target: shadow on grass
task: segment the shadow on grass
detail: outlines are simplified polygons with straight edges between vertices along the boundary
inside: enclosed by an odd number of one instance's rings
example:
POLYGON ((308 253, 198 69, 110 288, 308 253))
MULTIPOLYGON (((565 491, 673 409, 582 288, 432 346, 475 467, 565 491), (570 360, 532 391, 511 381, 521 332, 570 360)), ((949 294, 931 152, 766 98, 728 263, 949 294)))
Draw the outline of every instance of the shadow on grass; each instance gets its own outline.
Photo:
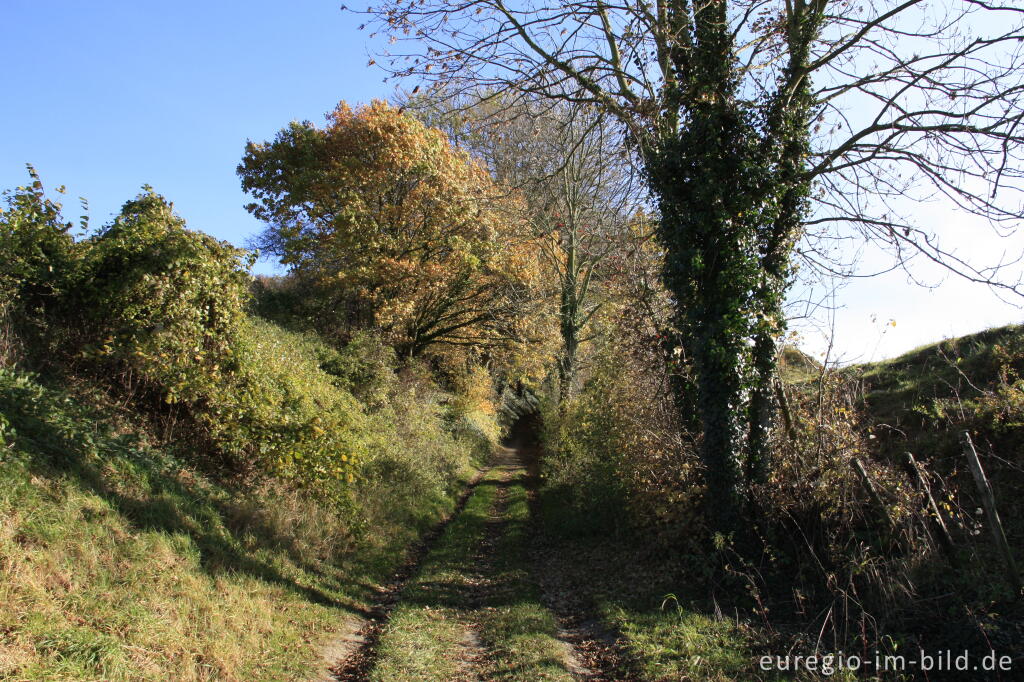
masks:
POLYGON ((45 388, 27 378, 5 373, 0 378, 0 412, 10 425, 5 440, 12 441, 29 472, 44 478, 65 478, 103 498, 137 530, 187 535, 197 548, 202 569, 212 576, 239 572, 291 590, 307 601, 365 615, 360 608, 338 597, 358 591, 367 592, 373 588, 357 580, 344 583, 282 545, 288 544, 276 529, 254 520, 243 525, 228 523, 234 509, 218 488, 187 485, 178 475, 181 466, 165 453, 141 447, 132 435, 114 434, 108 415, 72 401, 65 393, 45 388), (304 584, 271 563, 255 557, 241 537, 244 532, 261 540, 255 551, 266 549, 284 553, 319 586, 304 584))

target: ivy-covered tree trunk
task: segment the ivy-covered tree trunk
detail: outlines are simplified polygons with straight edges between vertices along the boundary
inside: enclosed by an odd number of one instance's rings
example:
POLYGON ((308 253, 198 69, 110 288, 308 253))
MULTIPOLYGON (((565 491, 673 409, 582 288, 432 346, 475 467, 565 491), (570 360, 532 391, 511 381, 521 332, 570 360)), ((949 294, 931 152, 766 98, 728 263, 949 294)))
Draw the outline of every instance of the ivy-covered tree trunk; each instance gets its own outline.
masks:
POLYGON ((755 334, 752 352, 752 371, 753 377, 748 408, 749 431, 745 467, 745 475, 749 484, 762 484, 766 481, 770 470, 771 448, 771 438, 775 423, 774 387, 777 350, 775 335, 767 330, 755 334))
MULTIPOLYGON (((749 204, 748 181, 752 164, 745 126, 723 97, 722 104, 692 122, 688 130, 663 145, 648 162, 662 212, 660 232, 667 254, 663 278, 676 301, 676 324, 693 359, 699 421, 703 437, 701 449, 707 487, 707 510, 714 529, 728 535, 739 531, 745 500, 745 478, 742 464, 747 441, 747 394, 749 387, 749 355, 751 288, 760 268, 749 204), (708 146, 717 147, 718 153, 708 153, 708 146)), ((677 405, 685 405, 687 396, 678 396, 677 405)))
POLYGON ((760 273, 754 296, 759 312, 753 333, 752 364, 753 375, 749 409, 749 436, 746 473, 750 484, 766 483, 770 469, 771 438, 775 423, 774 387, 777 380, 777 340, 785 330, 784 300, 791 278, 791 254, 800 235, 807 212, 811 184, 805 163, 810 151, 811 112, 813 105, 810 76, 807 70, 811 45, 820 28, 823 14, 819 11, 809 11, 794 13, 786 27, 791 60, 782 74, 780 91, 768 111, 766 130, 761 145, 762 166, 771 170, 763 185, 761 203, 765 208, 759 232, 760 273))
POLYGON ((742 413, 744 377, 743 354, 736 337, 729 324, 718 316, 722 308, 721 301, 714 301, 688 314, 702 328, 695 338, 694 362, 698 389, 698 407, 703 436, 702 445, 702 458, 706 467, 707 509, 713 528, 727 534, 737 531, 743 515, 745 485, 740 464, 745 431, 742 413))
MULTIPOLYGON (((742 463, 746 439, 746 416, 744 412, 748 380, 746 317, 742 311, 749 305, 748 287, 744 285, 756 264, 743 246, 743 230, 737 230, 725 213, 695 211, 696 202, 683 191, 673 196, 666 190, 661 197, 663 216, 662 235, 670 251, 682 255, 666 262, 665 281, 677 302, 677 322, 692 356, 697 392, 696 406, 702 435, 701 453, 706 472, 708 514, 714 528, 726 534, 736 531, 742 518, 745 484, 742 463), (669 206, 686 207, 683 214, 678 207, 669 211, 669 206)), ((687 393, 677 397, 677 406, 691 405, 692 393, 688 387, 678 385, 675 390, 687 393)))
POLYGON ((759 276, 760 260, 757 246, 760 170, 757 134, 736 96, 730 36, 727 32, 724 3, 704 7, 695 17, 694 44, 687 48, 689 80, 678 83, 675 94, 683 119, 668 119, 657 141, 645 151, 645 165, 661 209, 660 236, 666 251, 664 280, 675 299, 677 324, 692 355, 697 385, 697 404, 703 439, 701 449, 707 487, 707 512, 713 528, 726 535, 736 535, 744 515, 746 481, 743 464, 748 438, 749 346, 753 308, 752 291, 759 276))

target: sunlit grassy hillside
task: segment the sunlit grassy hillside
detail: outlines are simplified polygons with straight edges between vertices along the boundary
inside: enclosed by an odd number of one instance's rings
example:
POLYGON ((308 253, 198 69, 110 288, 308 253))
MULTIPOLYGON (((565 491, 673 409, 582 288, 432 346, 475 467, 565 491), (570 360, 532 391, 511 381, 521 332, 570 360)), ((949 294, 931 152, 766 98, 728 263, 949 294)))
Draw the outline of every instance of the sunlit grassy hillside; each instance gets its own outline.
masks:
MULTIPOLYGON (((478 450, 470 438, 455 435, 446 424, 440 392, 414 397, 427 387, 410 383, 376 397, 384 401, 373 410, 349 397, 360 418, 371 422, 351 498, 334 502, 274 480, 238 486, 203 475, 186 449, 161 440, 148 420, 116 405, 108 394, 79 380, 70 391, 23 372, 0 369, 0 417, 3 428, 0 494, 0 679, 296 679, 320 663, 318 650, 327 633, 367 606, 372 586, 387 577, 410 542, 451 507, 453 495, 470 473, 478 450)), ((333 392, 331 376, 317 368, 314 344, 263 322, 253 321, 260 343, 291 367, 293 377, 306 376, 305 391, 333 392)))

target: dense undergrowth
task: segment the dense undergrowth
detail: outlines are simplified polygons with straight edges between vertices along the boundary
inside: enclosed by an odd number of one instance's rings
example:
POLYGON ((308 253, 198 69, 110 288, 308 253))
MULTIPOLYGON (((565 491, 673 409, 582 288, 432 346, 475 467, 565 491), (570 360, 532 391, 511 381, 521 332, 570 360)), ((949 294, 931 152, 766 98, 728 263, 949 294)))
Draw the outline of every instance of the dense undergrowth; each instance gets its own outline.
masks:
POLYGON ((246 254, 187 227, 151 189, 128 203, 113 223, 78 240, 35 176, 33 185, 7 194, 7 210, 0 215, 0 249, 6 262, 0 282, 3 367, 0 371, 0 477, 0 677, 11 679, 295 679, 315 668, 322 636, 365 607, 412 541, 453 507, 454 498, 500 434, 487 380, 469 370, 441 385, 424 364, 400 360, 369 331, 343 345, 329 344, 308 331, 293 331, 256 316, 246 254))
MULTIPOLYGON (((771 480, 753 492, 750 534, 758 539, 722 538, 704 524, 699 436, 678 423, 669 382, 679 367, 662 356, 660 345, 636 345, 635 337, 613 327, 588 358, 588 370, 577 393, 559 405, 548 399, 544 413, 544 479, 539 506, 548 530, 573 544, 570 552, 590 569, 577 577, 576 587, 592 596, 592 608, 623 633, 641 665, 653 679, 772 679, 776 672, 759 670, 759 656, 792 653, 896 654, 923 649, 1014 653, 1023 640, 1019 607, 986 523, 959 441, 961 431, 971 432, 994 486, 1012 548, 1020 547, 1021 463, 1017 454, 1024 414, 1019 373, 1024 357, 1024 340, 1019 328, 1004 328, 930 346, 889 362, 840 370, 824 369, 794 349, 786 349, 781 362, 780 415, 775 434, 771 480), (955 542, 953 557, 944 551, 901 453, 912 450, 923 470, 955 542)), ((899 679, 911 672, 879 674, 881 679, 899 679)))

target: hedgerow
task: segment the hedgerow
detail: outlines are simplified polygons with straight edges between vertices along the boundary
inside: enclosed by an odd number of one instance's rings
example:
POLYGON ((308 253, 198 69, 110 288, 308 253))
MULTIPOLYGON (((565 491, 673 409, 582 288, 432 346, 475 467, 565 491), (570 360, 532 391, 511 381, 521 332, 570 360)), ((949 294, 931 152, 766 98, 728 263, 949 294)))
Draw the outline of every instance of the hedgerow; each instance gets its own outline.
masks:
POLYGON ((253 484, 268 476, 318 491, 351 507, 356 482, 373 487, 372 479, 402 471, 405 478, 443 500, 452 477, 498 438, 488 378, 467 373, 462 397, 434 387, 429 373, 409 366, 400 377, 395 353, 371 333, 356 333, 345 347, 334 347, 309 332, 289 331, 252 313, 251 255, 186 226, 167 201, 150 188, 125 204, 117 218, 87 238, 75 242, 57 204, 47 199, 36 175, 33 186, 8 194, 9 210, 0 217, 0 254, 9 264, 0 275, 0 294, 5 320, 19 325, 12 337, 24 337, 24 320, 31 320, 40 333, 67 341, 58 353, 28 353, 23 361, 69 374, 85 373, 161 424, 164 432, 205 469, 253 484))
POLYGON ((74 282, 79 251, 71 234, 73 223, 63 220, 61 204, 47 197, 38 174, 29 166, 31 184, 2 194, 6 208, 0 208, 0 317, 2 324, 0 331, 0 359, 8 363, 23 355, 24 346, 33 347, 44 354, 60 342, 52 335, 46 321, 55 312, 74 282))

